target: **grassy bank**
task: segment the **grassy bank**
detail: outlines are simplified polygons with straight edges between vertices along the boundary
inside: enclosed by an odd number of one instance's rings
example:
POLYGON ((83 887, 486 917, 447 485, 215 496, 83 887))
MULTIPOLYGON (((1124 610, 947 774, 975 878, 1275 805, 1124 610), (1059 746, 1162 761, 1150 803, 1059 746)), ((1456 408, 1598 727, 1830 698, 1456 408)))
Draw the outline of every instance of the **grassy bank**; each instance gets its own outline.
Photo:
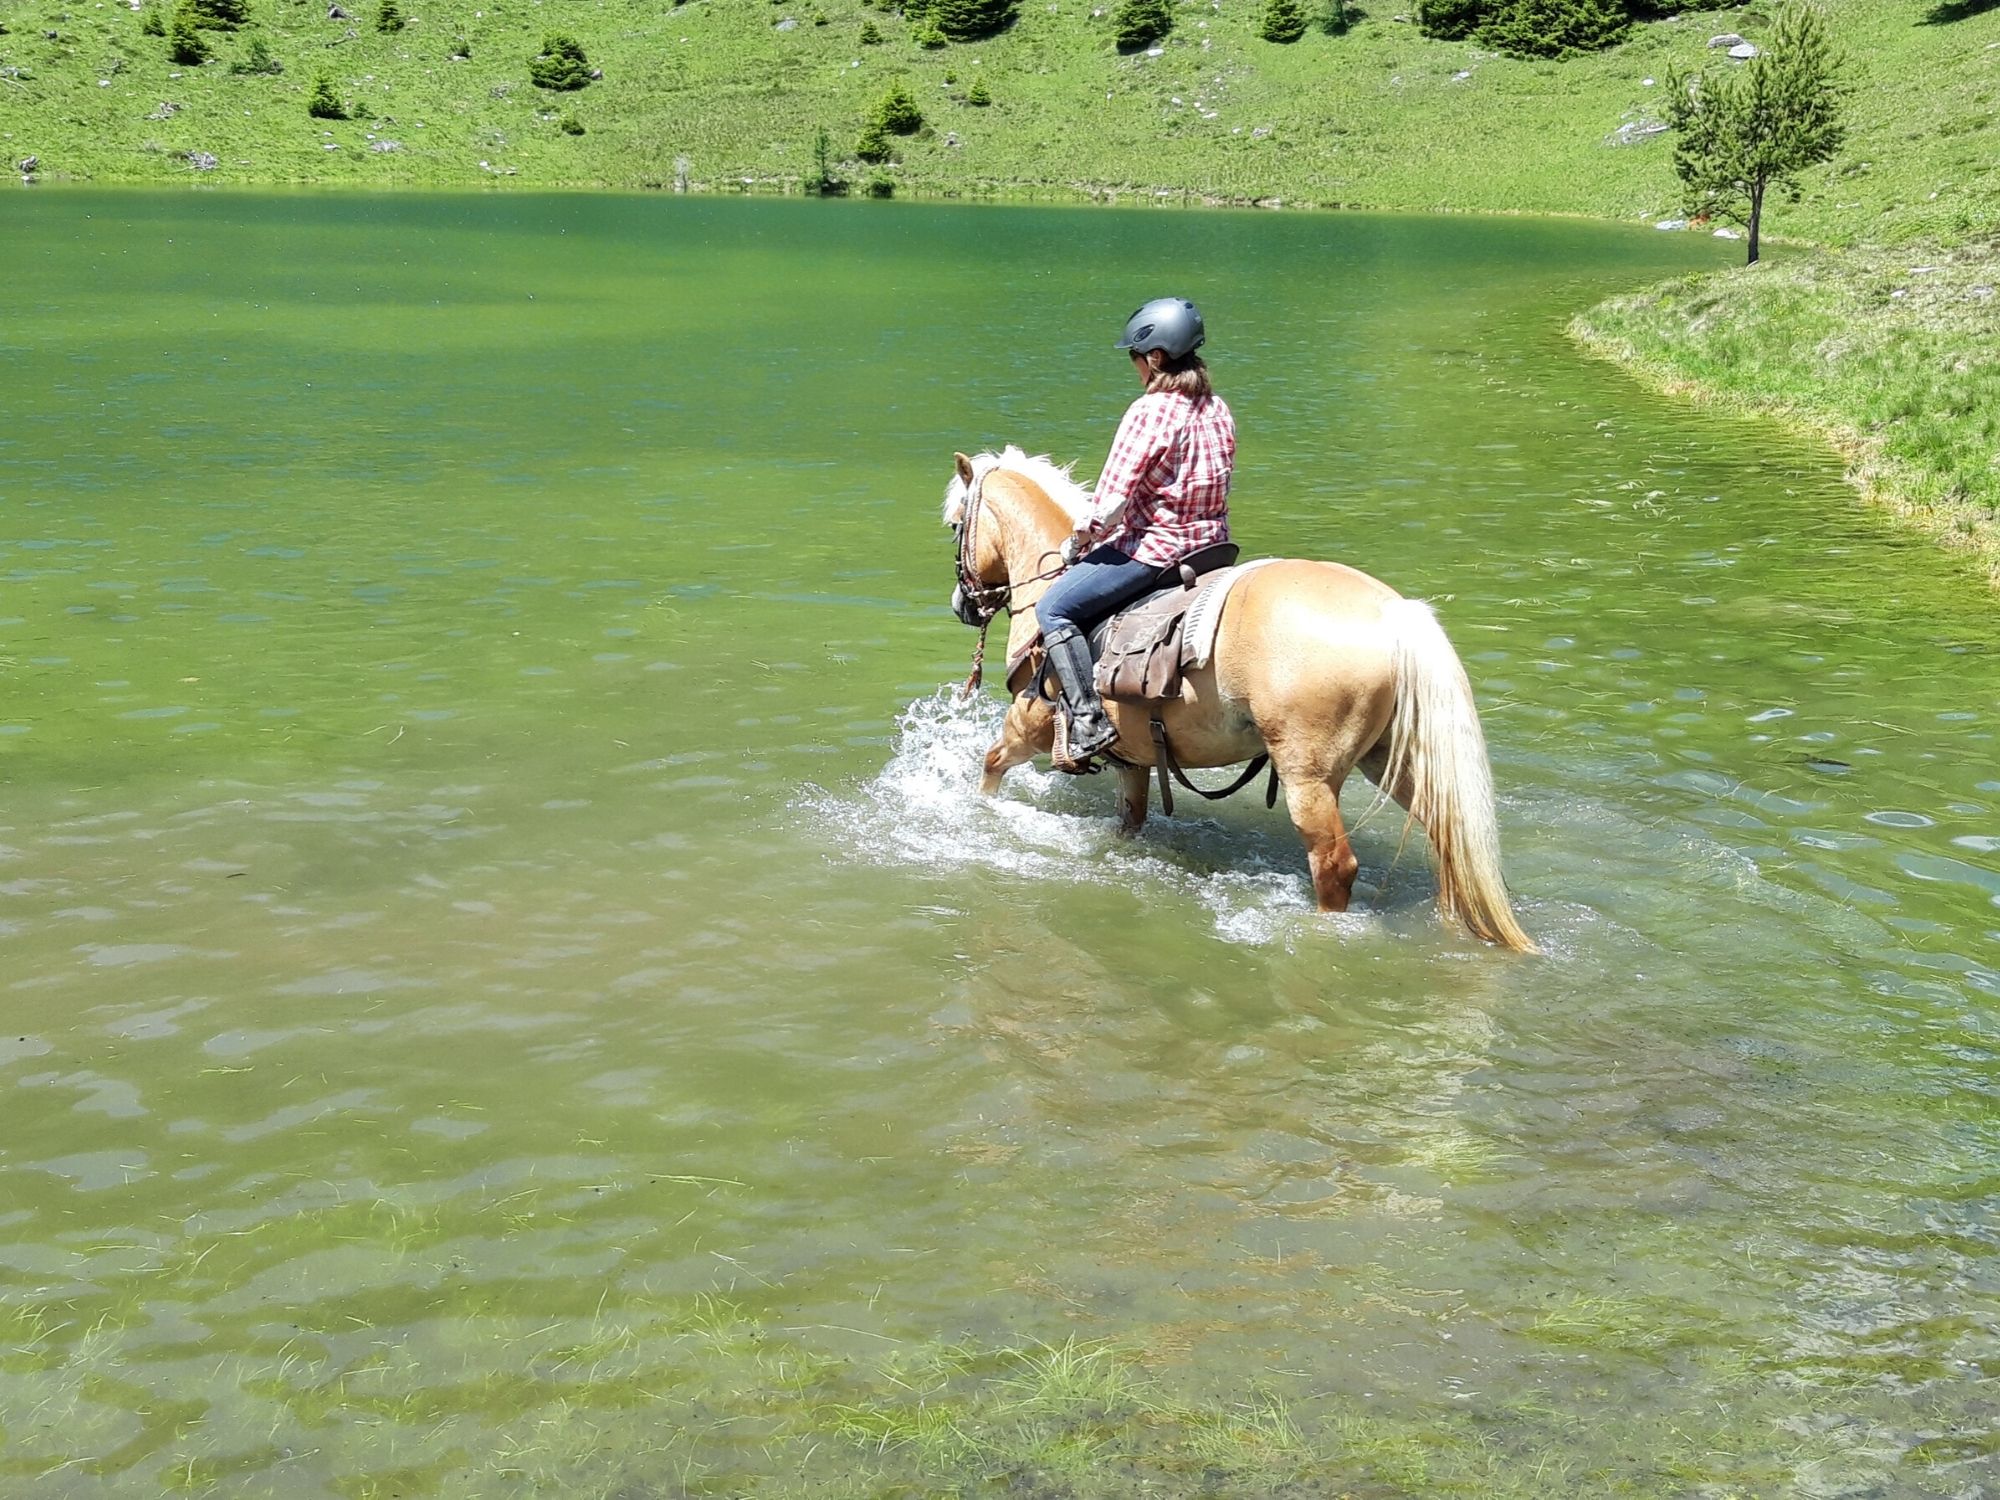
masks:
POLYGON ((1724 273, 1690 277, 1607 302, 1575 320, 1573 331, 1588 347, 1626 363, 1655 386, 1733 407, 1775 415, 1825 434, 1844 453, 1852 480, 1869 496, 1949 547, 1970 552, 2000 587, 2000 239, 1990 237, 1948 249, 1937 245, 1811 254, 1724 273))
MULTIPOLYGON (((166 39, 142 29, 167 0, 0 0, 0 148, 9 164, 34 155, 45 180, 275 182, 433 186, 505 180, 517 185, 797 190, 824 126, 841 173, 860 186, 879 174, 905 192, 1024 194, 1660 217, 1675 207, 1665 137, 1646 134, 1668 66, 1714 60, 1706 39, 1728 29, 1756 38, 1769 23, 1762 5, 1644 24, 1613 51, 1560 63, 1510 61, 1467 44, 1426 41, 1391 3, 1364 11, 1342 36, 1316 29, 1289 46, 1255 36, 1262 0, 1185 0, 1159 57, 1118 53, 1107 6, 1068 0, 1027 4, 1009 31, 983 42, 922 49, 904 20, 852 0, 646 0, 406 0, 403 30, 377 31, 378 0, 344 0, 349 16, 329 19, 327 0, 250 0, 251 24, 238 33, 204 32, 216 55, 200 67, 171 64, 166 39), (880 170, 852 158, 862 118, 893 81, 911 86, 927 122, 880 170), (528 62, 550 28, 573 33, 604 77, 573 93, 548 93, 529 82, 528 62), (322 74, 355 119, 313 119, 305 101, 322 74), (257 37, 283 71, 244 72, 257 37), (970 102, 977 81, 993 102, 970 102)), ((1992 107, 2000 13, 1932 26, 1904 0, 1834 0, 1837 29, 1858 65, 1854 145, 1840 164, 1815 175, 1804 204, 1776 216, 1775 233, 1827 239, 1963 233, 2000 215, 2000 130, 1992 107)))

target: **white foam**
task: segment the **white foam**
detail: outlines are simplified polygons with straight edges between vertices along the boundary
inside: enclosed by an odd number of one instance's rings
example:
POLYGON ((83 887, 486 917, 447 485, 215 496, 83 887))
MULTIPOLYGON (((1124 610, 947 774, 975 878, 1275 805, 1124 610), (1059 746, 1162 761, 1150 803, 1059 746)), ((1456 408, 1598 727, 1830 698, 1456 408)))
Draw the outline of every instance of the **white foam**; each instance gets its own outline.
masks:
POLYGON ((977 793, 981 759, 998 732, 1005 706, 988 698, 960 701, 954 689, 943 688, 909 706, 899 718, 893 755, 879 773, 850 792, 808 788, 804 803, 854 857, 935 869, 982 867, 1033 880, 1120 886, 1144 891, 1152 900, 1185 901, 1192 917, 1205 910, 1218 937, 1234 943, 1287 946, 1303 934, 1332 930, 1345 937, 1377 924, 1364 912, 1331 919, 1316 912, 1302 849, 1281 811, 1263 815, 1269 826, 1247 827, 1189 813, 1184 799, 1174 820, 1154 818, 1138 839, 1122 838, 1117 829, 1115 781, 1110 775, 1077 779, 1025 765, 1010 772, 999 795, 988 800, 977 793))

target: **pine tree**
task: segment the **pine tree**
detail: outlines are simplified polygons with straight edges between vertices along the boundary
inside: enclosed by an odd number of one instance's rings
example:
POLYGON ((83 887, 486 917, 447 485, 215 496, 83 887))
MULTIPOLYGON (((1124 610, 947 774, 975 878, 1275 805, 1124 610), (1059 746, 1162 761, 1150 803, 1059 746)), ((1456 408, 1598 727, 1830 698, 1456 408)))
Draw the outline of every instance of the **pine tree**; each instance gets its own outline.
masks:
POLYGON ((1683 184, 1686 204, 1691 213, 1730 219, 1746 227, 1749 264, 1758 261, 1762 215, 1769 190, 1777 186, 1797 198, 1797 175, 1807 167, 1829 160, 1840 149, 1846 131, 1839 114, 1847 90, 1839 76, 1843 61, 1832 50, 1823 12, 1801 0, 1793 0, 1781 12, 1767 47, 1733 75, 1714 79, 1671 72, 1667 79, 1666 119, 1675 130, 1674 167, 1683 184))
POLYGON ((891 153, 891 147, 886 133, 880 121, 871 119, 864 127, 856 141, 856 156, 864 162, 879 163, 887 161, 891 153))
POLYGON ((883 40, 880 30, 872 20, 864 20, 859 33, 859 42, 863 45, 880 45, 883 40))
POLYGON ((397 0, 381 0, 375 21, 375 28, 378 32, 387 33, 398 32, 404 28, 405 21, 397 0))
POLYGON ((247 0, 187 0, 196 25, 206 29, 233 30, 249 21, 247 0))
POLYGON ((876 106, 875 120, 885 132, 900 135, 912 135, 923 125, 923 117, 915 99, 905 84, 898 83, 891 86, 876 106))
POLYGON ((1507 0, 1484 21, 1477 34, 1479 43, 1517 58, 1558 58, 1600 50, 1622 39, 1631 22, 1623 0, 1507 0))
POLYGON ((342 120, 348 117, 347 112, 326 75, 321 75, 316 78, 309 95, 307 105, 308 114, 315 119, 342 120))
POLYGON ((1259 26, 1259 34, 1263 39, 1276 43, 1289 43, 1297 41, 1304 34, 1308 23, 1305 9, 1299 0, 1268 0, 1259 26))
POLYGON ((1172 30, 1172 16, 1167 0, 1122 0, 1113 18, 1115 44, 1122 50, 1132 50, 1144 47, 1165 37, 1172 30))
POLYGON ((1471 36, 1484 24, 1494 7, 1491 0, 1419 0, 1416 12, 1419 31, 1425 36, 1440 40, 1459 40, 1471 36))
POLYGON ((542 52, 529 62, 530 77, 535 86, 555 91, 576 90, 586 87, 591 82, 588 61, 581 46, 574 38, 562 33, 548 33, 543 39, 542 52))
POLYGON ((991 104, 991 94, 983 80, 975 80, 966 94, 966 103, 976 107, 985 107, 991 104))
POLYGON ((167 28, 168 54, 173 63, 186 66, 197 66, 206 61, 210 54, 208 45, 201 35, 193 7, 184 3, 177 7, 167 28))
POLYGON ((981 39, 1001 30, 1015 21, 1019 0, 932 0, 929 7, 931 18, 949 40, 959 42, 981 39))

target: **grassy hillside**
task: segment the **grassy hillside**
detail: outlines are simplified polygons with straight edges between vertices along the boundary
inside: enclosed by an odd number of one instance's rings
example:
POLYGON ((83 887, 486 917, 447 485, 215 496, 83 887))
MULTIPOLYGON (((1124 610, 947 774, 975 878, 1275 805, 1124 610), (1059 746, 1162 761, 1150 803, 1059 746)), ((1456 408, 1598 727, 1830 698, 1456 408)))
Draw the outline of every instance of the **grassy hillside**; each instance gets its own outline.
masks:
MULTIPOLYGON (((328 19, 328 0, 251 0, 251 28, 207 35, 218 56, 203 67, 175 67, 130 0, 0 0, 0 147, 9 163, 35 154, 44 179, 464 185, 505 177, 520 185, 669 186, 683 157, 693 187, 796 188, 822 125, 857 183, 877 172, 850 159, 863 114, 893 80, 909 82, 928 120, 885 173, 905 190, 1279 200, 1292 204, 1664 216, 1675 206, 1664 137, 1610 145, 1619 126, 1651 119, 1668 65, 1715 60, 1703 43, 1722 29, 1756 37, 1768 24, 1762 6, 1646 24, 1612 52, 1558 64, 1507 61, 1465 43, 1428 42, 1385 1, 1340 37, 1316 30, 1287 47, 1254 36, 1261 0, 1182 0, 1162 56, 1120 56, 1111 41, 1107 0, 1028 0, 1011 30, 985 42, 921 50, 902 19, 847 0, 403 0, 405 30, 375 31, 376 0, 341 0, 353 19, 328 19), (550 28, 575 34, 604 77, 578 93, 548 94, 529 84, 527 63, 550 28), (307 116, 306 95, 320 73, 363 118, 331 123, 307 116), (259 34, 285 70, 276 76, 229 72, 259 34), (965 100, 975 79, 992 94, 987 108, 965 100), (861 44, 865 20, 880 28, 882 45, 861 44), (573 113, 586 133, 561 132, 562 114, 573 113)), ((1802 206, 1775 214, 1775 233, 1832 240, 1960 233, 2000 216, 2000 11, 1927 25, 1921 0, 1833 0, 1836 30, 1856 57, 1855 135, 1843 162, 1816 175, 1802 206)))

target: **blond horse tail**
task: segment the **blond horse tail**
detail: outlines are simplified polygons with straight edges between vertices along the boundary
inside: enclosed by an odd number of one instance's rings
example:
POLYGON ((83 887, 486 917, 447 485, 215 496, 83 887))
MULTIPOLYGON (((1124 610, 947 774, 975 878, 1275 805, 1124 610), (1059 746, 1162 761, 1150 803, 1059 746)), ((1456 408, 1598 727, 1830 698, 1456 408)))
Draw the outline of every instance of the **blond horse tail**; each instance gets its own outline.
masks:
POLYGON ((1399 598, 1382 607, 1391 633, 1395 699, 1384 787, 1404 799, 1411 815, 1425 829, 1437 854, 1440 910, 1463 921, 1474 935, 1524 953, 1538 951, 1512 913, 1502 875, 1494 793, 1486 746, 1470 685, 1456 653, 1427 603, 1399 598))

